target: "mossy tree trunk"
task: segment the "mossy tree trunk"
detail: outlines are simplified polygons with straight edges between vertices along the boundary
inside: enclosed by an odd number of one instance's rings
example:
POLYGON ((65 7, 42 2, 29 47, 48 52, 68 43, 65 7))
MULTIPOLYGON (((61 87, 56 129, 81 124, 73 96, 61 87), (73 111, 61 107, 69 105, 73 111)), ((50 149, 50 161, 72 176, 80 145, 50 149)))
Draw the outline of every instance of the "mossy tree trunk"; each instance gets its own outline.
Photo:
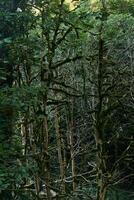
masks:
MULTIPOLYGON (((105 200, 106 195, 107 183, 105 175, 106 169, 107 171, 105 164, 105 142, 104 133, 105 119, 102 119, 104 106, 103 87, 103 86, 105 67, 103 60, 104 54, 104 41, 102 35, 103 33, 103 29, 104 23, 102 18, 101 21, 102 19, 99 31, 98 46, 98 73, 97 71, 98 77, 97 76, 98 84, 98 89, 97 87, 98 93, 97 106, 95 118, 95 137, 97 152, 97 193, 97 200, 105 200)), ((103 14, 102 12, 102 16, 103 18, 103 14)))

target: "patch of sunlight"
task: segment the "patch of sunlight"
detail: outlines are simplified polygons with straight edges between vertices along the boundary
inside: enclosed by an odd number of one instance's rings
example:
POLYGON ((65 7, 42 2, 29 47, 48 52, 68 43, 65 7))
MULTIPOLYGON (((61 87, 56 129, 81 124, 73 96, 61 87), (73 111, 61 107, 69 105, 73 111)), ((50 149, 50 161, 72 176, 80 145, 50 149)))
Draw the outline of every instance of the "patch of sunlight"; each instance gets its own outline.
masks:
POLYGON ((65 2, 69 7, 70 10, 73 10, 76 6, 79 1, 79 0, 74 1, 76 0, 72 1, 73 0, 65 0, 65 2))
POLYGON ((90 5, 92 10, 94 11, 98 10, 98 9, 100 6, 100 0, 90 0, 90 5))

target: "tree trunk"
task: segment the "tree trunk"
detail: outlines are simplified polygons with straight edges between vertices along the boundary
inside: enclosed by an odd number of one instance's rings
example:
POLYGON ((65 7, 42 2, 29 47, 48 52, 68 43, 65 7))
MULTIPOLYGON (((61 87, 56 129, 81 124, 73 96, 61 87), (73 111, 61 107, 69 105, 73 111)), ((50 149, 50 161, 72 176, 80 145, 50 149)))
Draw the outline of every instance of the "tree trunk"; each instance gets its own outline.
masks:
POLYGON ((102 157, 104 157, 103 142, 101 139, 96 139, 97 153, 97 200, 105 200, 106 194, 107 185, 107 181, 105 176, 105 172, 104 172, 106 169, 105 163, 105 159, 102 157))
POLYGON ((76 177, 76 171, 75 162, 74 153, 73 142, 73 138, 71 130, 70 133, 69 138, 70 142, 70 146, 71 160, 72 176, 73 178, 73 191, 77 190, 76 189, 76 179, 75 181, 76 177))
POLYGON ((106 196, 106 190, 107 188, 103 185, 101 185, 98 189, 97 195, 97 199, 95 200, 105 200, 106 196))
POLYGON ((71 159, 71 166, 73 181, 73 191, 77 190, 76 189, 76 185, 77 187, 76 182, 76 168, 75 164, 76 165, 75 161, 74 152, 74 141, 73 137, 74 139, 74 135, 73 133, 74 129, 73 114, 73 103, 74 103, 73 101, 71 106, 69 106, 69 115, 68 124, 69 140, 70 149, 71 159))
POLYGON ((64 181, 65 175, 65 170, 64 155, 64 146, 62 136, 60 132, 59 122, 59 118, 58 109, 56 106, 55 113, 55 122, 56 138, 57 142, 58 154, 58 158, 60 167, 60 171, 61 185, 61 193, 65 193, 65 179, 64 181))
MULTIPOLYGON (((44 116, 44 118, 42 126, 42 130, 43 142, 42 157, 41 159, 42 163, 42 171, 43 169, 42 173, 45 180, 45 184, 47 193, 47 199, 50 200, 51 200, 50 185, 50 173, 49 169, 50 171, 49 160, 48 144, 48 127, 47 116, 44 116)), ((46 109, 45 110, 46 112, 46 109)))
MULTIPOLYGON (((107 177, 105 177, 106 171, 107 171, 105 163, 105 146, 104 141, 105 143, 104 132, 104 125, 105 123, 103 118, 102 120, 102 115, 104 107, 103 89, 104 73, 106 69, 105 70, 104 60, 103 62, 104 52, 104 41, 102 36, 103 30, 103 13, 102 14, 101 24, 99 29, 98 48, 98 73, 97 71, 98 79, 98 89, 97 87, 98 93, 98 100, 96 113, 95 118, 95 138, 97 150, 97 156, 96 154, 97 160, 97 191, 97 200, 105 200, 106 195, 107 183, 107 177)), ((104 3, 102 0, 102 4, 104 10, 104 3)))

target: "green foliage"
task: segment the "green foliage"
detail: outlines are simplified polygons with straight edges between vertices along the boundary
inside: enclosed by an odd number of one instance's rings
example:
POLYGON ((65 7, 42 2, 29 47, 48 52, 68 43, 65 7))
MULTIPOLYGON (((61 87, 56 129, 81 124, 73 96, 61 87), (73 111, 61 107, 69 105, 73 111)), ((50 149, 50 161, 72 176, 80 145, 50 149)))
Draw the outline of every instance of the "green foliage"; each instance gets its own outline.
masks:
MULTIPOLYGON (((35 182, 38 174, 41 188, 45 181, 46 166, 49 168, 52 188, 56 188, 59 194, 64 198, 70 200, 81 200, 95 198, 97 191, 94 186, 97 188, 97 167, 96 156, 97 154, 95 132, 95 127, 99 127, 103 133, 103 149, 105 164, 104 177, 111 177, 108 185, 107 200, 126 200, 132 197, 124 190, 119 190, 120 181, 117 188, 112 187, 118 180, 123 180, 126 188, 125 182, 131 181, 130 185, 134 184, 131 175, 133 167, 133 112, 133 77, 134 73, 133 66, 134 19, 133 14, 133 2, 122 0, 106 1, 106 6, 105 10, 100 2, 92 5, 90 1, 83 0, 79 2, 77 7, 71 12, 64 1, 44 1, 38 0, 34 2, 29 1, 21 12, 1 9, 0 16, 0 97, 0 199, 6 200, 14 199, 21 200, 36 199, 35 182), (76 172, 78 176, 76 192, 72 191, 72 177, 67 179, 66 184, 66 194, 60 194, 62 189, 60 181, 59 166, 59 161, 57 155, 57 142, 55 132, 55 108, 58 108, 59 116, 58 116, 62 147, 61 151, 64 156, 72 150, 69 141, 70 128, 72 128, 74 142, 73 147, 73 154, 76 165, 76 172), (99 43, 100 39, 104 42, 102 62, 102 67, 101 76, 99 76, 99 43), (47 140, 45 137, 44 126, 48 133, 48 152, 44 151, 44 145, 47 140), (93 174, 89 175, 80 175, 93 170, 93 174), (127 175, 131 176, 127 180, 122 179, 127 175), (46 164, 46 157, 51 162, 46 164), (27 189, 27 184, 34 188, 27 189), (98 92, 101 87, 101 96, 98 92), (69 123, 72 117, 73 122, 69 123)), ((70 177, 72 174, 71 158, 65 170, 65 176, 70 177)), ((9 7, 8 1, 4 4, 9 7)))

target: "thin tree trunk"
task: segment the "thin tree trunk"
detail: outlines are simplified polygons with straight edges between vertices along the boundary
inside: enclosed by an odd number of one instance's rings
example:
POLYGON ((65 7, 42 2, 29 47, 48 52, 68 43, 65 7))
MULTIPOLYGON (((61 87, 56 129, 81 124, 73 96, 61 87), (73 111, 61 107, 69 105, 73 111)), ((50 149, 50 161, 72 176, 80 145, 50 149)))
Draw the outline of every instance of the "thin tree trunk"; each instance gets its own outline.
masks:
POLYGON ((76 172, 75 167, 76 169, 75 165, 74 152, 73 143, 73 139, 72 132, 70 132, 70 137, 69 135, 70 142, 70 146, 71 160, 72 176, 73 178, 73 191, 77 190, 76 189, 76 179, 75 181, 76 177, 76 172))
POLYGON ((103 142, 100 138, 96 138, 97 154, 97 170, 98 168, 97 172, 98 170, 97 177, 97 187, 98 185, 97 192, 97 200, 105 200, 107 187, 107 180, 104 174, 104 170, 106 170, 105 161, 106 160, 102 157, 104 157, 103 142))
POLYGON ((35 183, 37 192, 38 194, 40 190, 41 192, 41 188, 43 185, 44 182, 45 184, 45 186, 47 195, 47 199, 50 200, 51 200, 50 185, 50 170, 49 161, 48 144, 48 129, 47 118, 45 115, 44 118, 42 122, 41 130, 41 134, 40 143, 41 151, 39 155, 38 154, 36 160, 38 165, 39 171, 35 176, 36 183, 35 183))
MULTIPOLYGON (((77 187, 75 178, 76 176, 76 168, 75 164, 76 165, 75 161, 74 152, 74 143, 73 139, 74 135, 73 133, 74 129, 73 114, 73 105, 71 105, 71 108, 69 108, 70 112, 69 113, 70 116, 69 117, 68 125, 69 133, 69 143, 70 147, 71 161, 71 166, 73 181, 73 191, 77 190, 76 189, 76 185, 77 187)), ((71 103, 73 104, 74 102, 71 103)))
POLYGON ((64 182, 65 178, 65 170, 64 155, 64 149, 62 136, 60 132, 59 121, 59 115, 57 107, 55 110, 55 123, 56 137, 57 143, 58 153, 58 157, 60 168, 60 179, 62 180, 61 185, 61 193, 65 193, 65 180, 64 182))
POLYGON ((105 200, 106 196, 106 192, 107 188, 103 185, 100 185, 99 189, 98 187, 97 199, 95 200, 105 200))
POLYGON ((41 164, 43 164, 42 168, 44 176, 46 189, 47 193, 47 199, 50 200, 51 200, 50 185, 50 173, 49 169, 50 171, 49 160, 48 144, 48 127, 47 116, 44 116, 43 125, 42 123, 42 128, 43 144, 42 155, 42 159, 41 159, 43 163, 41 164))

